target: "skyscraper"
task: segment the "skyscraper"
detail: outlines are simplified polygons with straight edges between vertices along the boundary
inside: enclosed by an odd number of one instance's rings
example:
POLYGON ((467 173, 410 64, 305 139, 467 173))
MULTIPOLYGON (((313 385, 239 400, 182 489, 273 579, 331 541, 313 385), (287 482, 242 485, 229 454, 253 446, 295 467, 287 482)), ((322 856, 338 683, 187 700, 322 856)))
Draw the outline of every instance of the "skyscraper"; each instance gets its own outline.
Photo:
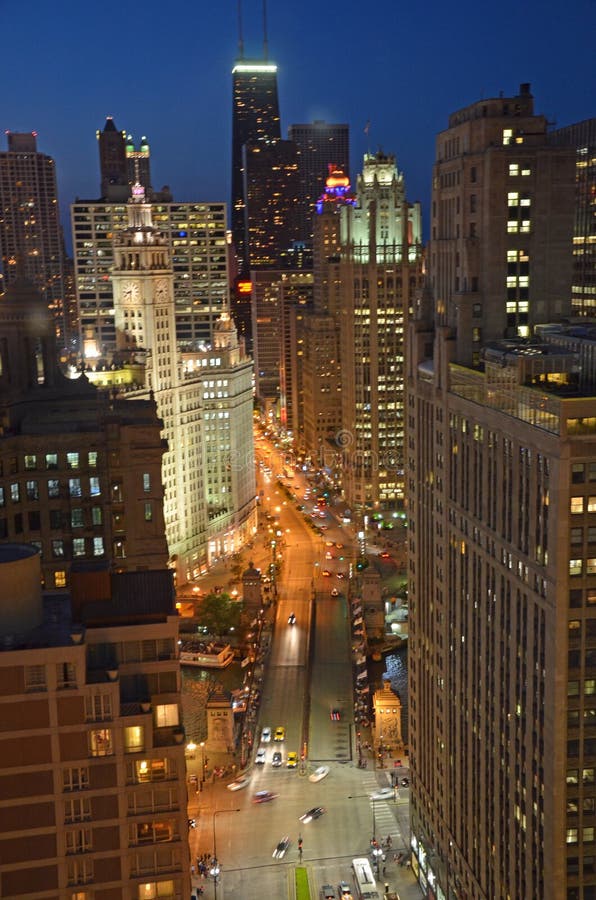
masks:
POLYGON ((125 202, 129 198, 132 185, 137 181, 144 186, 148 198, 152 196, 150 168, 150 149, 146 136, 142 137, 139 146, 136 146, 132 135, 122 131, 118 131, 112 116, 107 116, 103 130, 95 132, 98 142, 100 169, 100 196, 105 200, 125 202))
POLYGON ((302 203, 299 233, 302 240, 312 243, 314 215, 317 203, 324 192, 330 166, 336 167, 344 172, 349 178, 350 168, 349 139, 349 126, 345 124, 331 124, 319 119, 309 124, 294 124, 288 128, 288 138, 296 144, 300 151, 300 166, 302 203))
POLYGON ((8 151, 0 151, 0 249, 4 282, 9 285, 19 278, 28 278, 41 292, 47 305, 52 309, 59 346, 66 347, 69 339, 65 314, 63 274, 64 247, 59 215, 57 183, 55 162, 51 157, 37 151, 37 132, 23 134, 8 132, 8 151))
POLYGON ((593 485, 596 478, 596 389, 581 390, 580 357, 552 340, 545 344, 535 337, 536 324, 567 314, 570 306, 575 150, 548 144, 544 117, 534 115, 529 87, 523 84, 518 96, 484 99, 449 116, 449 128, 438 136, 433 182, 430 266, 432 297, 424 297, 411 321, 407 356, 407 419, 410 645, 409 656, 412 867, 426 895, 441 898, 585 898, 594 896, 596 880, 593 851, 595 820, 593 721, 596 717, 594 652, 596 579, 593 485))
POLYGON ((341 400, 342 412, 343 491, 349 506, 363 514, 381 507, 390 509, 402 504, 404 499, 404 341, 409 313, 417 290, 422 285, 423 265, 420 204, 406 201, 404 175, 397 169, 395 157, 380 152, 365 155, 363 171, 357 178, 356 203, 342 206, 340 213, 340 353, 342 380, 341 400))
POLYGON ((596 217, 594 213, 594 198, 596 194, 596 117, 588 120, 558 129, 550 134, 550 140, 559 145, 570 145, 576 148, 576 196, 575 223, 573 239, 573 260, 572 307, 574 314, 593 317, 596 312, 596 217))

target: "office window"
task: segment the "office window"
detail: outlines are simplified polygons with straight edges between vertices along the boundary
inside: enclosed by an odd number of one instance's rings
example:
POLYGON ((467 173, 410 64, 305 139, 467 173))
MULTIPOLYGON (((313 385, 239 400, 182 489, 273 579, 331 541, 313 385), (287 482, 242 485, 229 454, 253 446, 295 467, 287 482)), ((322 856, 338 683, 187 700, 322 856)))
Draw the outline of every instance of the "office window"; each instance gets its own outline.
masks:
POLYGON ((157 759, 141 760, 135 761, 132 769, 128 769, 128 780, 138 783, 157 781, 162 781, 168 778, 172 778, 176 776, 176 767, 174 762, 170 760, 162 758, 155 758, 157 759))
POLYGON ((179 722, 178 704, 163 704, 156 706, 155 717, 155 721, 156 727, 178 726, 179 722))
POLYGON ((573 576, 581 575, 582 571, 582 567, 583 559, 569 559, 569 574, 573 576))
POLYGON ((99 477, 93 476, 89 477, 90 491, 90 496, 97 496, 101 494, 100 481, 99 477))
POLYGON ((50 470, 51 469, 58 469, 58 453, 47 453, 45 456, 46 469, 50 470))
POLYGON ((143 488, 144 492, 150 492, 151 488, 151 481, 150 474, 148 473, 144 473, 143 476, 143 488))
POLYGON ((137 822, 129 826, 129 839, 131 844, 164 842, 171 841, 174 833, 173 823, 168 821, 154 821, 150 822, 137 822))
POLYGON ((95 526, 101 526, 103 521, 102 508, 98 506, 94 506, 92 509, 92 524, 95 526))
POLYGON ((88 464, 89 468, 96 468, 98 461, 98 455, 97 451, 88 451, 88 464))
POLYGON ((590 512, 596 512, 596 496, 589 496, 587 499, 587 511, 590 512))
POLYGON ((79 469, 79 452, 67 452, 66 456, 67 460, 67 469, 79 469))
POLYGON ((73 528, 84 527, 84 512, 82 508, 72 508, 71 511, 71 527, 73 528))
POLYGON ((0 508, 5 506, 5 494, 4 487, 0 486, 0 508))
POLYGON ((56 570, 54 573, 54 584, 55 588, 62 588, 66 587, 66 572, 63 570, 56 570))
POLYGON ((112 755, 114 751, 112 733, 111 729, 95 729, 88 732, 89 748, 90 755, 95 757, 112 755))
POLYGON ((62 539, 55 539, 51 541, 52 550, 52 554, 54 558, 61 558, 65 557, 64 542, 62 539))
POLYGON ((69 495, 72 497, 82 497, 81 482, 81 478, 70 478, 69 481, 69 495))
POLYGON ((588 558, 586 561, 586 571, 588 575, 596 574, 596 558, 588 558))
POLYGON ((46 672, 45 665, 30 665, 24 667, 25 692, 45 692, 47 689, 46 672))
POLYGON ((49 479, 47 483, 48 489, 48 497, 52 499, 58 498, 60 495, 60 484, 58 480, 53 479, 49 479))
POLYGON ((515 177, 519 175, 519 164, 515 163, 510 163, 509 166, 509 174, 511 177, 515 177))
POLYGON ((139 752, 144 750, 144 727, 140 725, 136 725, 134 726, 129 726, 124 728, 124 748, 127 753, 139 752))
POLYGON ((570 541, 572 545, 579 545, 583 544, 583 528, 571 528, 570 533, 570 541))
POLYGON ((584 509, 584 496, 572 496, 570 499, 570 510, 571 514, 576 514, 583 513, 584 509))
POLYGON ((566 832, 566 844, 574 844, 578 842, 578 828, 568 828, 566 832))
POLYGON ((77 557, 77 558, 85 556, 85 538, 74 538, 72 544, 73 542, 73 557, 77 557))
POLYGON ((89 771, 88 767, 75 767, 66 768, 63 772, 63 790, 68 792, 73 791, 83 790, 89 787, 89 771))
POLYGON ((572 476, 571 480, 573 484, 584 483, 585 479, 585 468, 584 464, 578 463, 580 464, 572 464, 571 471, 572 476))
POLYGON ((147 501, 144 505, 144 517, 145 521, 149 522, 153 520, 152 509, 152 503, 147 501))
POLYGON ((590 843, 594 841, 594 826, 588 826, 583 828, 583 843, 590 843))
POLYGON ((14 483, 11 483, 10 487, 11 497, 12 503, 16 503, 20 502, 20 487, 18 482, 14 483))
POLYGON ((160 898, 173 898, 175 895, 173 881, 161 881, 156 883, 144 883, 138 885, 138 900, 160 900, 160 898))
POLYGON ((93 555, 97 557, 99 556, 103 556, 105 551, 103 537, 93 537, 93 555))
POLYGON ((24 460, 24 466, 25 470, 33 470, 37 468, 37 459, 36 455, 25 455, 24 460))

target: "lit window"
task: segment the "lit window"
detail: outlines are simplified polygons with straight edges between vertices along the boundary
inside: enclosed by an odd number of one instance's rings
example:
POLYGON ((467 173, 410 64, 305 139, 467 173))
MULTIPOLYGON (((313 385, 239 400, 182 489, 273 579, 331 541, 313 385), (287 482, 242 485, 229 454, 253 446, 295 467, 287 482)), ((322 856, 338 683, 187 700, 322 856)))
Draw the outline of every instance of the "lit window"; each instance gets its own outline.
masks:
POLYGON ((94 506, 92 509, 92 523, 94 526, 98 526, 102 525, 103 519, 102 508, 98 506, 94 506))
POLYGON ((39 496, 38 481, 26 481, 26 494, 28 500, 38 500, 39 496))
POLYGON ((177 726, 179 723, 179 713, 177 704, 162 704, 156 706, 155 719, 156 727, 160 727, 177 726))
POLYGON ((37 459, 36 455, 25 455, 24 460, 24 466, 26 470, 32 470, 36 469, 37 465, 37 459))
POLYGON ((152 510, 153 510, 151 501, 144 504, 144 515, 145 521, 149 522, 153 520, 152 510))
POLYGON ((10 488, 11 498, 12 502, 17 503, 20 501, 20 490, 19 483, 11 483, 10 488))
POLYGON ((583 828, 583 843, 590 843, 594 841, 594 827, 588 826, 583 828))
POLYGON ((71 497, 82 497, 81 484, 81 478, 70 478, 69 481, 69 493, 71 497))
POLYGON ((104 548, 104 544, 103 537, 93 537, 93 555, 97 557, 99 556, 103 556, 105 551, 104 548))
POLYGON ((112 732, 111 729, 95 729, 89 732, 89 751, 91 755, 96 757, 112 755, 114 751, 113 746, 112 732))
POLYGON ((97 468, 98 456, 97 451, 89 451, 88 456, 88 464, 89 468, 97 468))
POLYGON ((147 782, 164 780, 168 773, 168 761, 158 758, 147 760, 139 760, 135 762, 134 767, 135 780, 138 782, 147 782))
POLYGON ((175 896, 174 891, 174 885, 173 881, 164 881, 160 882, 145 883, 138 885, 138 900, 159 900, 159 898, 170 898, 175 896))
POLYGON ((90 496, 96 496, 101 493, 100 484, 100 480, 97 476, 93 476, 89 478, 90 490, 90 496))
POLYGON ((80 527, 84 527, 84 513, 82 508, 72 508, 71 511, 71 527, 75 528, 80 527))
POLYGON ((583 513, 584 509, 584 497, 580 496, 575 496, 570 498, 570 510, 571 514, 583 513))
POLYGON ((515 163, 510 163, 509 166, 509 175, 513 177, 519 175, 519 164, 515 163))
POLYGON ((573 576, 577 575, 581 575, 582 571, 582 559, 569 559, 569 574, 573 576))
POLYGON ((73 538, 73 557, 81 557, 85 556, 85 538, 73 538))
POLYGON ((58 457, 57 453, 47 453, 45 457, 46 469, 58 469, 58 457))
POLYGON ((502 141, 503 145, 508 145, 512 143, 513 139, 513 129, 503 129, 502 136, 502 141))
POLYGON ((576 844, 578 841, 578 828, 568 828, 566 832, 566 844, 576 844))
POLYGON ((67 469, 75 469, 79 468, 79 452, 67 452, 66 456, 67 458, 67 469))
POLYGON ((513 207, 519 205, 519 192, 508 192, 508 206, 513 207))
POLYGON ((143 476, 143 489, 145 493, 150 492, 151 488, 151 478, 149 473, 144 473, 143 476))
POLYGON ((531 175, 531 169, 527 167, 523 167, 521 171, 521 175, 526 177, 531 175))
POLYGON ((587 504, 587 511, 590 512, 596 512, 596 496, 589 496, 587 504))
POLYGON ((144 728, 140 725, 136 725, 134 726, 129 726, 124 728, 124 748, 127 753, 139 752, 144 750, 144 728))
POLYGON ((64 588, 66 585, 66 572, 63 570, 58 570, 54 572, 54 586, 57 588, 64 588))
POLYGON ((60 495, 60 481, 53 479, 49 479, 47 484, 48 486, 48 498, 58 498, 60 495))

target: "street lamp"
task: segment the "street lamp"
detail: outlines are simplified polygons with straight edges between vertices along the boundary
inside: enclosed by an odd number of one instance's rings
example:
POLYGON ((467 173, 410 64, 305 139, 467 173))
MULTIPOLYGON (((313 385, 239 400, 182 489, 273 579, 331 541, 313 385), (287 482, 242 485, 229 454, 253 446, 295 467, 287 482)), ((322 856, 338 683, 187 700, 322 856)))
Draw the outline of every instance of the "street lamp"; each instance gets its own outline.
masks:
POLYGON ((204 781, 204 774, 205 770, 204 759, 204 753, 205 741, 201 741, 199 745, 201 749, 201 763, 200 786, 201 791, 204 781))
POLYGON ((217 898, 217 893, 218 877, 220 873, 220 869, 217 857, 216 838, 216 816, 221 813, 240 812, 240 808, 233 809, 221 809, 213 811, 213 857, 211 862, 211 866, 209 871, 214 880, 214 900, 217 898))

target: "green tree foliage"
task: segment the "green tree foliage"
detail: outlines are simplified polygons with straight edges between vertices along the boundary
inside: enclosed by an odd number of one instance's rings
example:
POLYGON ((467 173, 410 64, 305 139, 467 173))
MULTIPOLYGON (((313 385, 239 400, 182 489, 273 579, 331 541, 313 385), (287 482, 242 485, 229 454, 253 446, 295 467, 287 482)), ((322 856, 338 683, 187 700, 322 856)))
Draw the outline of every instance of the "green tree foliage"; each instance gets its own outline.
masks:
POLYGON ((200 625, 206 627, 210 633, 218 637, 224 636, 232 629, 238 629, 243 604, 233 599, 225 592, 218 593, 212 592, 198 600, 196 606, 196 614, 200 625))

